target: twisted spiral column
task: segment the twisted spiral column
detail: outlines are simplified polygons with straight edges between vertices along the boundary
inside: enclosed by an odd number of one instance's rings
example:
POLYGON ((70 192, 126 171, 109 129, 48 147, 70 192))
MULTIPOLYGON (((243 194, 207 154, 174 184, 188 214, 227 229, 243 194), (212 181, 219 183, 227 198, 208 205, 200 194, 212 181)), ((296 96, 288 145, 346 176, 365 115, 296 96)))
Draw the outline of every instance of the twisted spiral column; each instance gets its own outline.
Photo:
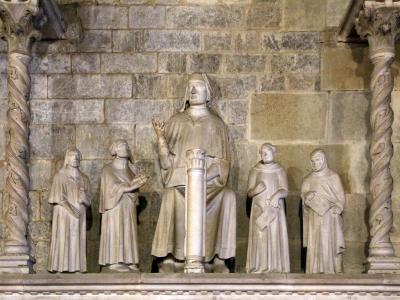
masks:
POLYGON ((395 58, 395 43, 400 31, 400 5, 391 1, 380 2, 372 1, 365 1, 361 10, 355 22, 357 32, 362 37, 368 40, 371 60, 373 64, 370 87, 372 93, 370 122, 372 131, 371 135, 370 154, 371 165, 370 192, 372 199, 369 214, 370 236, 368 264, 367 263, 368 273, 395 273, 400 274, 400 258, 396 257, 393 245, 390 239, 390 232, 393 226, 392 198, 393 180, 390 170, 390 163, 393 156, 393 145, 391 141, 393 120, 393 112, 390 105, 392 92, 394 87, 394 79, 391 70, 391 66, 395 58))
POLYGON ((372 134, 370 149, 371 167, 370 191, 373 200, 370 209, 369 221, 371 238, 369 256, 394 256, 394 249, 389 237, 389 233, 393 225, 393 215, 391 205, 391 196, 393 189, 393 180, 390 171, 390 164, 393 154, 393 146, 391 141, 393 118, 393 112, 390 105, 391 99, 391 95, 394 85, 393 76, 391 72, 391 65, 394 60, 394 53, 386 52, 371 55, 371 60, 374 66, 371 78, 371 90, 372 94, 370 124, 371 122, 372 134))
POLYGON ((7 170, 6 189, 9 199, 9 206, 6 218, 6 223, 7 233, 5 247, 6 254, 28 254, 29 252, 26 235, 28 222, 28 211, 30 182, 28 165, 29 159, 29 128, 30 120, 29 97, 31 82, 28 68, 31 58, 29 55, 20 53, 9 53, 8 58, 9 67, 8 78, 8 110, 7 117, 9 137, 6 150, 7 170))
POLYGON ((8 208, 5 215, 5 257, 0 257, 0 272, 27 272, 26 268, 18 268, 18 266, 27 264, 26 259, 29 255, 29 249, 27 237, 27 230, 29 219, 28 209, 30 184, 29 171, 29 128, 31 118, 30 114, 29 101, 31 82, 29 71, 29 65, 31 61, 31 51, 33 42, 40 37, 40 33, 35 27, 43 20, 44 16, 39 8, 39 2, 35 0, 0 0, 0 36, 6 40, 8 45, 8 96, 7 129, 6 163, 7 163, 6 192, 8 203, 8 208), (11 257, 20 257, 15 260, 11 257))

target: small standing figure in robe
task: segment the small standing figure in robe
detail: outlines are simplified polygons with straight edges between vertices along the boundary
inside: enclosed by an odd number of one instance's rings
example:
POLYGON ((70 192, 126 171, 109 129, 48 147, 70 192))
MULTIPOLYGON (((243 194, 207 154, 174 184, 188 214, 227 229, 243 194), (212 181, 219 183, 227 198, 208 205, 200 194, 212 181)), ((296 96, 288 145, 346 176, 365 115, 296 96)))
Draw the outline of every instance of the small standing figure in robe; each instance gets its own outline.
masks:
POLYGON ((53 272, 87 272, 86 249, 86 208, 91 205, 90 186, 88 177, 79 170, 81 155, 80 151, 76 149, 69 149, 66 153, 63 167, 58 172, 54 177, 48 202, 54 205, 52 223, 52 232, 50 250, 48 260, 48 271, 53 272))
POLYGON ((344 192, 341 181, 338 175, 328 168, 326 156, 324 150, 316 149, 311 154, 311 161, 312 171, 304 180, 302 186, 301 194, 303 206, 303 246, 307 248, 306 273, 342 273, 342 258, 345 246, 344 244, 343 223, 342 213, 344 208, 345 200, 344 192))
POLYGON ((247 254, 246 273, 266 273, 271 272, 282 273, 286 273, 290 272, 290 265, 287 226, 284 204, 284 199, 288 194, 288 190, 287 175, 285 171, 279 164, 275 162, 276 151, 276 147, 269 143, 266 143, 261 146, 260 151, 261 161, 254 166, 249 175, 248 190, 248 197, 252 199, 252 205, 250 219, 249 237, 247 254))
POLYGON ((102 272, 139 272, 139 257, 138 244, 137 221, 138 189, 146 183, 147 177, 143 175, 136 175, 131 169, 129 164, 131 156, 129 146, 125 140, 117 140, 110 146, 110 152, 113 157, 113 161, 102 169, 100 193, 99 210, 102 215, 100 244, 99 263, 102 267, 102 272))
POLYGON ((192 74, 189 79, 185 100, 180 111, 174 114, 166 123, 154 120, 153 126, 157 135, 159 156, 162 178, 165 188, 163 194, 159 217, 152 245, 152 255, 162 259, 160 266, 160 272, 176 272, 183 271, 185 231, 185 188, 187 171, 186 164, 186 151, 193 149, 201 149, 205 151, 207 156, 206 197, 205 261, 207 270, 219 273, 230 272, 225 261, 235 257, 236 245, 236 195, 227 185, 230 168, 230 144, 227 126, 221 118, 212 107, 213 101, 211 93, 211 87, 206 74, 192 74))

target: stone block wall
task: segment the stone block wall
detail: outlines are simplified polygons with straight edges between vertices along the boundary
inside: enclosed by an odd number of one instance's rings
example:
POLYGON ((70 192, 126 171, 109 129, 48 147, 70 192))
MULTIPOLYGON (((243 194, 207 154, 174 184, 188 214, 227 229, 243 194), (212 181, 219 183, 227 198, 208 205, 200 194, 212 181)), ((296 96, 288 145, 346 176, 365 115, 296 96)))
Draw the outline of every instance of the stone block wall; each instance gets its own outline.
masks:
MULTIPOLYGON (((69 26, 66 39, 58 42, 43 41, 36 44, 31 68, 32 78, 31 172, 32 184, 29 233, 36 262, 36 272, 45 272, 51 228, 51 207, 46 203, 53 175, 62 165, 65 148, 77 146, 83 153, 82 169, 90 177, 94 194, 90 227, 88 233, 89 272, 99 272, 97 263, 99 238, 98 192, 101 169, 111 159, 107 148, 115 138, 127 138, 138 168, 152 177, 142 190, 139 220, 141 267, 145 273, 151 270, 150 249, 160 206, 162 187, 159 175, 155 138, 151 125, 151 118, 168 119, 184 95, 187 73, 204 72, 210 75, 219 112, 229 127, 234 145, 234 160, 229 184, 237 192, 238 220, 237 271, 243 271, 246 257, 248 230, 248 218, 246 214, 246 188, 249 169, 258 161, 258 146, 267 141, 278 145, 278 160, 288 172, 290 195, 286 201, 290 243, 292 272, 301 272, 301 231, 299 191, 303 177, 309 172, 308 154, 318 146, 327 151, 331 168, 340 174, 346 192, 345 225, 346 248, 344 270, 348 273, 362 273, 367 247, 367 231, 369 104, 368 86, 371 69, 366 45, 340 45, 335 42, 334 34, 350 0, 90 0, 69 4, 77 1, 60 1, 69 26)), ((6 83, 6 43, 0 42, 0 213, 4 213, 7 201, 3 197, 5 169, 6 83)), ((395 222, 392 238, 400 252, 399 216, 400 212, 400 162, 399 158, 400 144, 400 94, 396 91, 392 101, 396 119, 394 129, 395 154, 392 170, 395 180, 393 203, 395 222)), ((0 219, 0 251, 3 243, 4 225, 0 219)), ((400 89, 400 76, 396 76, 396 90, 400 89)))

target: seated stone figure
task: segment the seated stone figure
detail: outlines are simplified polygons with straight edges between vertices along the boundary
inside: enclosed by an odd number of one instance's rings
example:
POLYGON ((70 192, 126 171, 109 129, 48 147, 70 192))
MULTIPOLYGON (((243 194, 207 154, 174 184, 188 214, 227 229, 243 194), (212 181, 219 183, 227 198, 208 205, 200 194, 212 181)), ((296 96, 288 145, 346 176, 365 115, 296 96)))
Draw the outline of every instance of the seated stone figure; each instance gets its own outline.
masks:
POLYGON ((303 202, 303 241, 304 247, 307 247, 306 273, 341 273, 344 248, 343 219, 342 214, 345 202, 345 196, 339 175, 328 168, 325 152, 318 149, 312 152, 311 157, 312 172, 304 179, 302 186, 301 194, 303 202))
POLYGON ((205 74, 192 74, 187 87, 186 99, 181 110, 174 115, 165 123, 153 120, 153 125, 158 138, 158 146, 162 177, 165 187, 163 194, 160 212, 152 247, 152 255, 163 259, 160 269, 161 272, 177 271, 180 262, 184 261, 185 215, 184 205, 185 201, 186 161, 186 151, 193 149, 202 149, 206 151, 207 159, 207 176, 205 251, 206 268, 215 272, 229 272, 224 260, 235 257, 236 243, 236 197, 234 192, 226 186, 230 167, 230 147, 227 127, 219 116, 211 107, 212 102, 210 85, 205 74))
POLYGON ((51 272, 87 272, 86 249, 86 208, 91 205, 90 186, 88 177, 80 171, 79 166, 80 166, 81 154, 78 149, 71 149, 66 151, 64 165, 55 176, 52 184, 48 202, 54 205, 52 223, 52 232, 50 249, 47 269, 51 272))
POLYGON ((252 198, 252 204, 250 220, 249 237, 246 268, 247 273, 265 273, 269 272, 284 273, 290 272, 289 250, 287 228, 284 203, 284 199, 288 194, 288 189, 287 176, 285 171, 279 164, 275 162, 276 148, 272 144, 266 143, 261 146, 260 153, 261 161, 254 166, 249 175, 248 192, 248 197, 252 198))
POLYGON ((102 215, 100 245, 99 263, 102 267, 102 272, 139 272, 139 257, 138 244, 137 221, 138 190, 147 180, 146 176, 134 174, 129 165, 130 158, 131 154, 126 140, 117 140, 110 146, 110 152, 113 157, 113 161, 102 169, 101 181, 99 210, 102 215))

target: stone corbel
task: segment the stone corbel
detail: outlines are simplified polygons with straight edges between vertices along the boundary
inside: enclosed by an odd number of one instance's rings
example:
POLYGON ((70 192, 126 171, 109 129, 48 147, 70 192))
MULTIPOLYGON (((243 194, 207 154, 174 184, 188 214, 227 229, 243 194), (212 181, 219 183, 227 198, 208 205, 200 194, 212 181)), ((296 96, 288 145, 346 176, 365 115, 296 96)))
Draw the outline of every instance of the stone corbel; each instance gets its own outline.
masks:
MULTIPOLYGON (((29 170, 29 128, 31 119, 29 105, 31 82, 29 67, 32 57, 31 51, 33 43, 41 38, 40 30, 47 20, 54 6, 50 5, 48 0, 46 5, 42 6, 40 0, 0 0, 0 17, 1 21, 0 36, 8 42, 8 100, 6 161, 7 165, 6 192, 8 203, 8 209, 5 216, 5 255, 0 257, 0 273, 27 273, 31 271, 30 247, 27 238, 27 228, 29 220, 28 210, 30 185, 29 170)), ((59 22, 60 26, 54 30, 61 30, 63 23, 59 22)), ((54 22, 56 17, 52 16, 54 22)))

